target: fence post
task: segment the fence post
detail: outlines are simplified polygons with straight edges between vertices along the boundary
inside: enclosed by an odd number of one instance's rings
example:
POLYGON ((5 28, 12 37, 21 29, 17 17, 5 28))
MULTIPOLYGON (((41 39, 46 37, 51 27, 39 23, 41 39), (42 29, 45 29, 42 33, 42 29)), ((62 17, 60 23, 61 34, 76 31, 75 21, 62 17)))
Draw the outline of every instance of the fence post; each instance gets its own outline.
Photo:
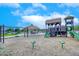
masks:
POLYGON ((1 41, 1 25, 0 27, 0 43, 1 41))

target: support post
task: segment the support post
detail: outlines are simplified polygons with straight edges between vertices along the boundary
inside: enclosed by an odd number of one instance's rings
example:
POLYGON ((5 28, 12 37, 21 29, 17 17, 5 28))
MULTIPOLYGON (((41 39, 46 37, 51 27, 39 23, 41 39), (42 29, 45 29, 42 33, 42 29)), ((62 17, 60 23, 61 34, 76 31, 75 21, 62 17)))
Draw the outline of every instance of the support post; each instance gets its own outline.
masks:
POLYGON ((27 28, 27 38, 28 36, 28 26, 27 28))
POLYGON ((1 25, 0 27, 0 43, 1 41, 1 25))
POLYGON ((67 20, 65 18, 65 22, 66 32, 66 38, 67 36, 67 20))
POLYGON ((25 28, 24 31, 24 37, 26 37, 25 34, 25 28))
MULTIPOLYGON (((74 23, 72 19, 72 29, 74 32, 74 23)), ((73 37, 74 39, 74 34, 73 37)))
POLYGON ((58 33, 57 28, 57 24, 55 22, 55 28, 54 26, 55 30, 55 34, 54 32, 55 36, 56 37, 58 33))
POLYGON ((3 27, 3 44, 4 42, 4 33, 5 35, 4 30, 4 24, 3 27))
POLYGON ((62 36, 61 29, 61 23, 59 24, 60 32, 60 38, 62 36))

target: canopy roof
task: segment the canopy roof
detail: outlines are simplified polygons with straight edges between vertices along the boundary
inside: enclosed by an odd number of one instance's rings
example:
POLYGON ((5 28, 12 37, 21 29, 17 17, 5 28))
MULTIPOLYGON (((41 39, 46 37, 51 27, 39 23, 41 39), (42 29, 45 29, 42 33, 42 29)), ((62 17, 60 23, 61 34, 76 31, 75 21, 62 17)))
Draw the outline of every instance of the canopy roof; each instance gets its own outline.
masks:
POLYGON ((46 20, 46 24, 50 24, 61 23, 61 18, 56 18, 54 19, 46 20))
POLYGON ((72 19, 73 21, 74 17, 72 16, 68 16, 64 18, 65 20, 70 19, 72 19))

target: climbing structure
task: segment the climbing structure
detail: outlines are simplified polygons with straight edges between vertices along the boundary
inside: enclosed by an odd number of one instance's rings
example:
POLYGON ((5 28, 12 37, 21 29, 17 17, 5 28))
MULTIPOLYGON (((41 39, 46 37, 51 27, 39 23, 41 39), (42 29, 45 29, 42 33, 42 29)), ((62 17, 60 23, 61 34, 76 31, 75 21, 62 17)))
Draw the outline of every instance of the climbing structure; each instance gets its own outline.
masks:
POLYGON ((49 20, 46 21, 46 26, 50 35, 50 37, 59 36, 67 36, 65 37, 69 36, 69 32, 74 30, 74 26, 73 21, 74 17, 72 16, 68 16, 64 18, 65 24, 66 25, 61 25, 62 21, 61 23, 61 18, 57 18, 49 20))
POLYGON ((66 34, 66 27, 65 26, 61 26, 61 18, 54 18, 56 19, 47 20, 46 22, 46 26, 48 30, 49 34, 50 32, 50 37, 61 36, 66 36, 67 32, 66 34))

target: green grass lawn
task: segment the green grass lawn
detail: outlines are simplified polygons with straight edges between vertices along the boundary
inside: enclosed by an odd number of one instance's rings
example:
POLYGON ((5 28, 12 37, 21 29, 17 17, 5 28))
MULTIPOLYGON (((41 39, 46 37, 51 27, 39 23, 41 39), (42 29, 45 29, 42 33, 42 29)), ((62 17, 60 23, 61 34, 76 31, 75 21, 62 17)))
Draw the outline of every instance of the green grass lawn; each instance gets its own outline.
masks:
MULTIPOLYGON (((4 36, 15 36, 17 34, 4 34, 4 36)), ((2 36, 2 35, 1 34, 1 36, 2 36)))

